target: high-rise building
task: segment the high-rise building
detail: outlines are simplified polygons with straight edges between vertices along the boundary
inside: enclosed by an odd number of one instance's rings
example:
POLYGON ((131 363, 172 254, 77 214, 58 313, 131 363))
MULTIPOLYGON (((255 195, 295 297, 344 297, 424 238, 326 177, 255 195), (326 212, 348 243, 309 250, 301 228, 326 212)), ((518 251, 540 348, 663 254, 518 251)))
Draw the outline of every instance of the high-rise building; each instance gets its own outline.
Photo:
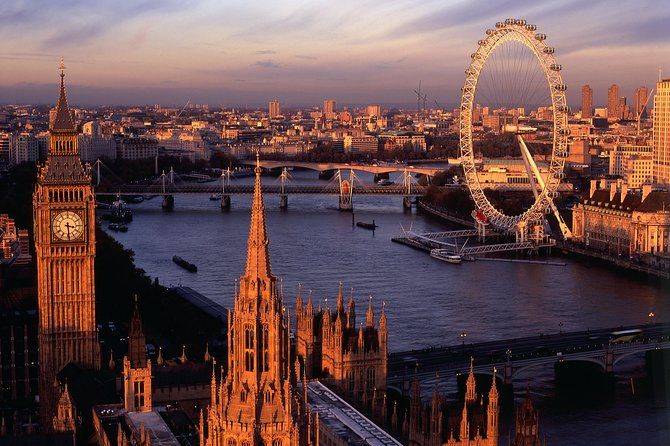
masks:
POLYGON ((60 96, 56 108, 54 119, 50 127, 49 150, 46 163, 39 169, 36 188, 33 197, 35 250, 37 259, 38 287, 40 388, 40 408, 46 430, 54 426, 53 419, 58 401, 63 399, 64 390, 57 387, 56 374, 66 365, 71 362, 85 369, 98 369, 100 365, 99 348, 95 317, 94 263, 95 257, 95 199, 89 174, 80 163, 78 147, 78 131, 67 103, 64 81, 64 68, 61 64, 60 96))
POLYGON ((582 92, 581 107, 581 117, 585 119, 593 117, 593 90, 588 84, 583 86, 581 92, 582 92))
POLYGON ((336 115, 335 110, 336 112, 336 101, 332 99, 325 99, 323 105, 323 113, 326 119, 333 119, 336 115))
POLYGON ((608 118, 613 119, 620 119, 620 110, 619 112, 620 105, 619 86, 616 84, 612 84, 608 90, 607 104, 608 118))
POLYGON ((271 119, 276 118, 276 117, 281 115, 281 110, 280 101, 275 99, 276 100, 273 100, 269 101, 268 108, 269 118, 271 119))
POLYGON ((647 87, 641 86, 635 90, 634 95, 634 114, 636 119, 639 115, 642 118, 646 118, 646 106, 648 99, 649 92, 647 87))
POLYGON ((670 79, 665 79, 657 83, 656 93, 654 99, 653 137, 654 175, 654 182, 664 185, 670 186, 670 79))
POLYGON ((309 436, 309 417, 304 396, 297 391, 296 370, 290 356, 289 319, 276 278, 271 272, 268 241, 261 187, 260 164, 257 159, 255 184, 245 272, 240 278, 234 301, 234 308, 228 317, 228 361, 225 378, 218 380, 213 373, 211 388, 211 402, 205 417, 201 416, 200 425, 200 445, 236 445, 301 446, 311 444, 309 436))

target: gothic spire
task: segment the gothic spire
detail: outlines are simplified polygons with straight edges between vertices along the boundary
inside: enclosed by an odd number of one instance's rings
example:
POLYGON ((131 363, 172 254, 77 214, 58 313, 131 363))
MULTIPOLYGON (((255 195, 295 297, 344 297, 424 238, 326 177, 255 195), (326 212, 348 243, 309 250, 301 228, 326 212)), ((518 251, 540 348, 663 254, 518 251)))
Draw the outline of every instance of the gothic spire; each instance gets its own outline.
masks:
POLYGON ((55 118, 53 120, 51 128, 52 132, 76 132, 76 128, 67 101, 65 86, 64 82, 65 74, 65 67, 63 59, 61 57, 60 72, 60 94, 56 108, 55 118))
POLYGON ((256 158, 254 195, 253 196, 251 221, 248 242, 247 260, 245 274, 246 278, 269 278, 271 275, 267 233, 262 193, 261 172, 260 162, 258 152, 256 158))
POLYGON ((474 373, 474 359, 471 355, 470 362, 470 371, 466 383, 466 391, 465 400, 466 404, 473 402, 477 399, 476 392, 476 383, 474 373))

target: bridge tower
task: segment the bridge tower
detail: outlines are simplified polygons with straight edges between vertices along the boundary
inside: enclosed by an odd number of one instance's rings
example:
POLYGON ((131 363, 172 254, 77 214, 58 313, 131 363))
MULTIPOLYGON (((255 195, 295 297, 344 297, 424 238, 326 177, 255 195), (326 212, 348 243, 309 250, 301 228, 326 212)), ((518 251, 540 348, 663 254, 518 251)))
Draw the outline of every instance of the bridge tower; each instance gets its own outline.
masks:
POLYGON ((403 197, 403 209, 411 211, 412 205, 411 185, 412 183, 411 173, 405 169, 403 172, 403 188, 405 189, 405 193, 403 197))
POLYGON ((162 209, 165 211, 172 211, 174 208, 174 196, 167 193, 166 180, 169 181, 169 185, 174 185, 174 171, 172 166, 168 175, 166 175, 164 171, 161 176, 162 194, 162 209))
POLYGON ((280 202, 279 206, 281 210, 286 210, 288 207, 288 195, 285 190, 286 184, 288 180, 288 172, 286 167, 284 167, 280 176, 281 186, 281 190, 279 198, 280 198, 280 202))
POLYGON ((342 172, 338 169, 337 175, 339 182, 339 187, 340 191, 339 198, 339 210, 344 211, 353 211, 353 190, 354 172, 352 168, 349 174, 349 179, 342 179, 342 172))

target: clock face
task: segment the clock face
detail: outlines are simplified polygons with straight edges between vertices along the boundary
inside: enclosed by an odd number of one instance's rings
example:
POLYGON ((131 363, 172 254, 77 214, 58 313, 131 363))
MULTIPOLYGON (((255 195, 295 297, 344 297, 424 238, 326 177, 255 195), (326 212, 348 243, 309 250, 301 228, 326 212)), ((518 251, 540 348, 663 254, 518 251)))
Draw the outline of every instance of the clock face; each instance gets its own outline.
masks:
POLYGON ((56 214, 52 222, 52 232, 57 239, 64 241, 76 241, 82 238, 84 231, 84 224, 81 215, 72 211, 63 211, 56 214))

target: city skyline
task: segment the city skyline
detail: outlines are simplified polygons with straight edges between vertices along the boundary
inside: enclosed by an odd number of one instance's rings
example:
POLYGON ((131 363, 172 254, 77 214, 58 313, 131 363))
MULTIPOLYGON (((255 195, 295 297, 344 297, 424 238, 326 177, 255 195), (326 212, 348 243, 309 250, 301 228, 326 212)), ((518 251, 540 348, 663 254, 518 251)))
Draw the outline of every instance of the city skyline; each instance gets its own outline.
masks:
POLYGON ((604 105, 609 84, 619 83, 622 94, 630 98, 640 85, 652 88, 658 77, 659 64, 668 53, 668 30, 664 25, 670 17, 670 8, 655 3, 593 2, 519 2, 499 1, 482 11, 465 2, 427 2, 420 8, 405 0, 383 4, 343 2, 333 5, 311 2, 297 6, 291 2, 282 2, 272 9, 265 2, 228 4, 146 1, 118 8, 113 2, 100 2, 94 10, 78 0, 59 5, 34 1, 0 7, 0 21, 4 22, 0 57, 6 61, 4 80, 0 84, 0 103, 49 103, 54 86, 52 74, 61 55, 71 69, 68 77, 75 88, 70 102, 81 105, 184 104, 187 100, 218 106, 259 106, 276 97, 286 106, 317 105, 330 96, 343 106, 376 103, 412 106, 414 99, 412 92, 420 78, 430 100, 449 106, 456 105, 465 67, 485 27, 492 27, 501 16, 522 17, 537 25, 556 49, 568 89, 568 101, 573 107, 579 105, 581 85, 589 83, 594 91, 594 106, 604 105), (17 32, 25 27, 36 31, 29 34, 17 32))

